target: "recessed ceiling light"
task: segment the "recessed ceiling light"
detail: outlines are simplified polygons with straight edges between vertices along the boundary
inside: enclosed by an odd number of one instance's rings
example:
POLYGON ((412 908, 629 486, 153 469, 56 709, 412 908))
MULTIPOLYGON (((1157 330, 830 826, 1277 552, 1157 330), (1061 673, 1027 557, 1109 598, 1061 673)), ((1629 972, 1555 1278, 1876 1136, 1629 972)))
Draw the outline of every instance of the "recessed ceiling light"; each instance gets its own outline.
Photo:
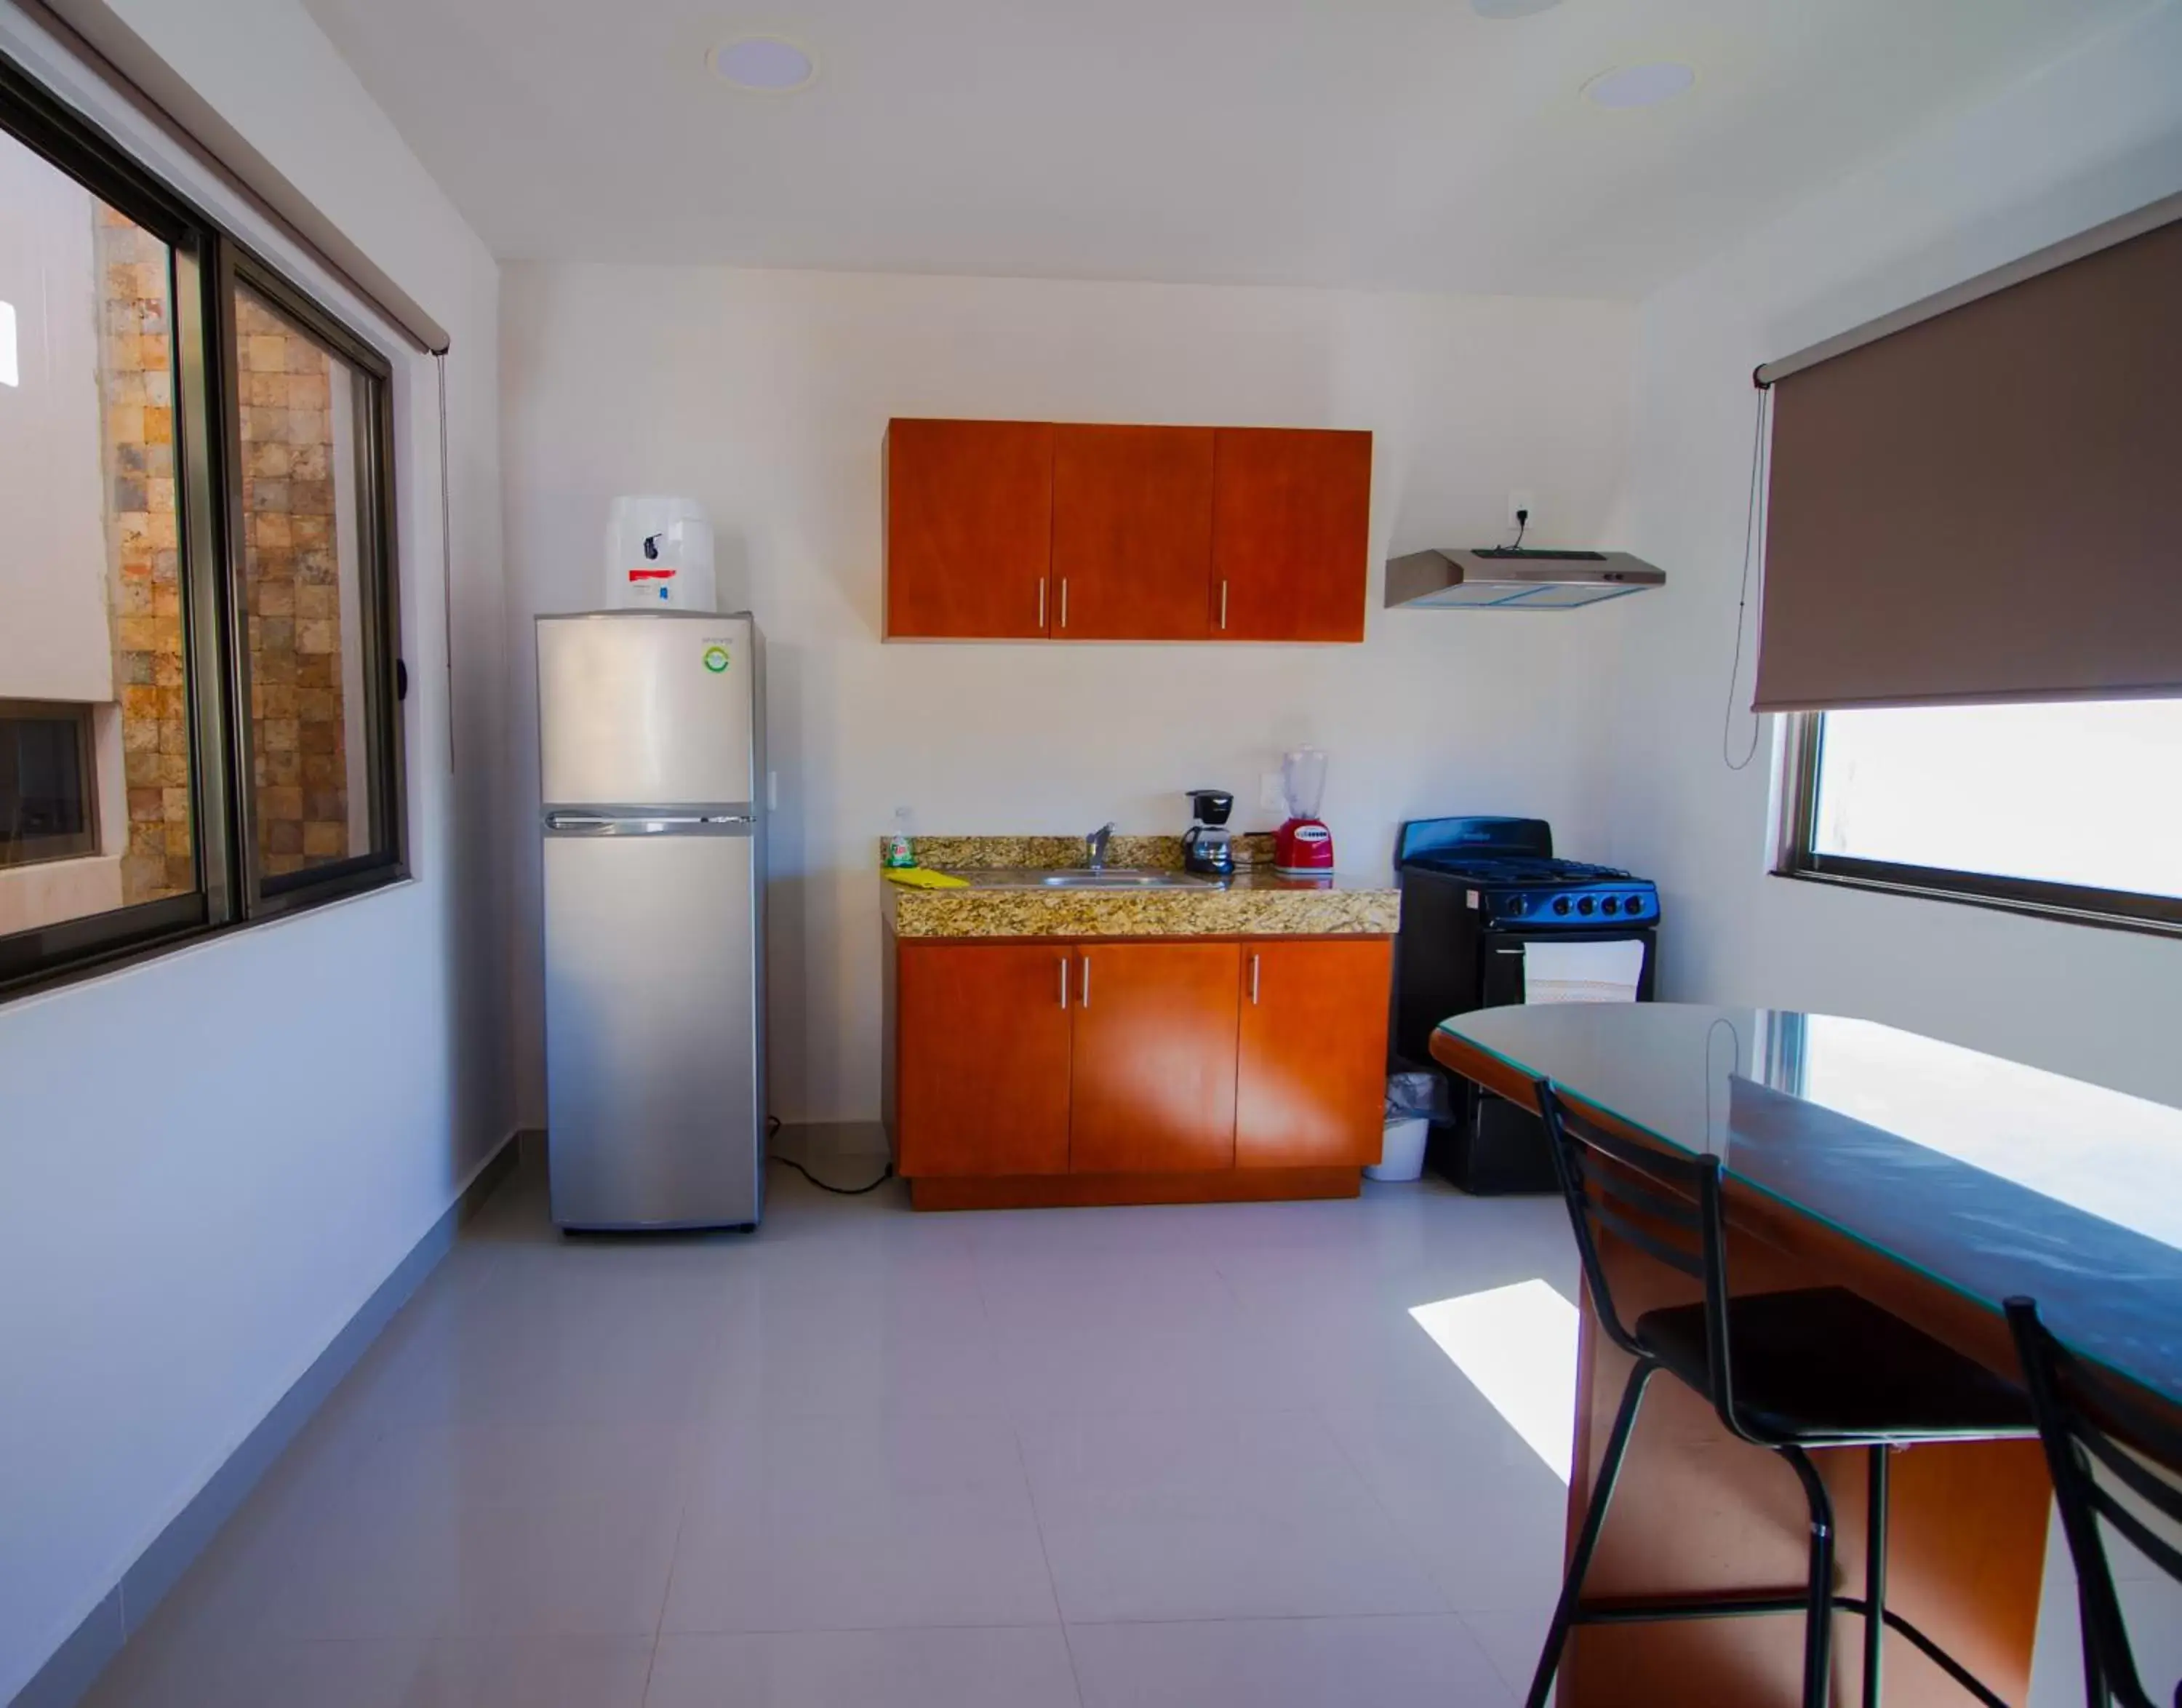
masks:
POLYGON ((1521 18, 1543 12, 1559 3, 1561 0, 1470 0, 1473 11, 1482 18, 1498 19, 1521 18))
POLYGON ((1582 93, 1597 106, 1617 109, 1640 108, 1661 103, 1683 93, 1693 86, 1697 74, 1690 65, 1675 62, 1659 62, 1614 69, 1598 75, 1583 86, 1582 93))
POLYGON ((800 92, 816 81, 818 73, 816 58, 811 52, 787 40, 767 36, 748 36, 716 47, 709 57, 714 72, 736 88, 750 92, 781 94, 800 92))

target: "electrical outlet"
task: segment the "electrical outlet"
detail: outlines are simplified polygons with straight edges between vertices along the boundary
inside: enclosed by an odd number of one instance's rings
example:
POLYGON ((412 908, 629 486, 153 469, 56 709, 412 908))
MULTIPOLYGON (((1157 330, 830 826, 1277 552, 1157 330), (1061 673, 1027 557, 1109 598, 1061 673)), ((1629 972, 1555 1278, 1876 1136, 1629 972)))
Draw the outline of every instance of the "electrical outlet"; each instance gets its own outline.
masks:
POLYGON ((1523 524, 1518 521, 1518 512, 1527 513, 1529 528, 1536 529, 1540 520, 1535 492, 1529 489, 1514 489, 1509 492, 1506 525, 1511 530, 1523 524))
POLYGON ((1282 812, 1285 811, 1285 799, 1282 774, 1278 772, 1266 772, 1260 774, 1258 806, 1263 811, 1282 812))

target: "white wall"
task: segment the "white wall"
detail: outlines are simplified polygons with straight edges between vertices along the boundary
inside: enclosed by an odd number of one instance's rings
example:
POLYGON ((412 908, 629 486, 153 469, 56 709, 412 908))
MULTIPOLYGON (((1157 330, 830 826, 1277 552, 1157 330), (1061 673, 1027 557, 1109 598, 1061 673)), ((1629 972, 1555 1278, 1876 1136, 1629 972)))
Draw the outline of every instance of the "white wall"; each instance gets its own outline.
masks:
MULTIPOLYGON (((1754 1002, 1864 1015, 2181 1104, 2182 1059, 2174 1039, 2182 1001, 2182 942, 1767 878, 1773 723, 1748 770, 1731 773, 1721 758, 1756 403, 1752 367, 2182 187, 2182 7, 2167 4, 1795 209, 1643 305, 1636 385, 1636 549, 1670 572, 1663 596, 1625 602, 1611 789, 1614 858, 1656 876, 1664 889, 1663 997, 1754 1002)), ((2032 1700, 2047 1708, 2081 1700, 2070 1575, 2057 1530, 2050 1550, 2032 1700)), ((2151 1675, 2171 1679, 2182 1662, 2182 1626, 2170 1594, 2144 1576, 2125 1586, 2151 1675)), ((1733 720, 1733 751, 1745 746, 1752 722, 1746 709, 1733 720)), ((1739 705, 1750 700, 1747 645, 1739 705)))
MULTIPOLYGON (((1235 790, 1241 824, 1268 827, 1256 783, 1285 746, 1311 740, 1332 751, 1328 817, 1344 870, 1385 873, 1398 821, 1421 814, 1496 810, 1546 815, 1578 851, 1603 841, 1602 805, 1581 785, 1613 631, 1592 612, 1553 617, 1379 611, 1377 566, 1387 549, 1498 538, 1511 487, 1536 489, 1543 535, 1583 542, 1616 535, 1627 455, 1631 311, 1603 303, 723 269, 513 265, 504 290, 505 449, 521 798, 534 812, 537 786, 529 615, 600 603, 603 524, 611 496, 630 490, 692 494, 718 528, 723 607, 749 603, 769 639, 772 758, 781 780, 773 840, 772 1060, 774 1111, 786 1120, 864 1120, 878 1113, 880 928, 874 843, 904 803, 928 831, 1082 833, 1110 818, 1126 832, 1180 831, 1190 785, 1235 790), (881 645, 879 449, 887 419, 900 415, 1353 426, 1376 433, 1369 638, 1359 647, 881 645)), ((542 1121, 535 926, 524 925, 517 990, 526 1121, 542 1121)), ((526 832, 518 905, 535 920, 538 856, 526 832)))
MULTIPOLYGON (((2162 5, 1973 114, 1951 119, 1770 225, 1643 305, 1637 383, 1636 550, 1670 569, 1664 596, 1626 602, 1613 806, 1615 858, 1657 876, 1666 890, 1662 994, 1860 1013, 2163 1099, 2182 1103, 2182 1058, 2173 1042, 2182 1001, 2182 942, 1767 878, 1770 738, 1748 770, 1731 774, 1721 757, 1756 403, 1752 367, 2182 187, 2182 6, 2162 5)), ((1733 746, 1747 740, 1750 660, 1747 644, 1733 746)))
POLYGON ((112 701, 112 644, 108 619, 108 551, 100 426, 98 308, 91 196, 8 136, 0 135, 0 297, 14 308, 19 383, 0 386, 0 697, 95 702, 112 701))
MULTIPOLYGON (((294 0, 118 0, 117 9, 450 330, 459 775, 449 777, 435 379, 429 361, 393 346, 403 646, 413 685, 405 713, 415 883, 0 1008, 0 1700, 29 1678, 432 1225, 509 1123, 501 992, 506 954, 496 774, 506 738, 497 479, 497 278, 495 265, 294 0)), ((0 42, 38 58, 34 32, 0 8, 0 42)))

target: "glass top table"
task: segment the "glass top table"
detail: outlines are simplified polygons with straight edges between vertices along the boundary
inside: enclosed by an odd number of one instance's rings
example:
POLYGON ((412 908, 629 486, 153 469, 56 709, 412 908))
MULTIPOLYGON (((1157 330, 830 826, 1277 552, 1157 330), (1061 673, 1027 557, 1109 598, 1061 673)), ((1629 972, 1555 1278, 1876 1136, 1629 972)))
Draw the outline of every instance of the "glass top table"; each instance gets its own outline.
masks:
POLYGON ((1774 1199, 1996 1312, 2011 1294, 2034 1297, 2052 1333, 2080 1353, 2169 1401, 2182 1405, 2182 1110, 1866 1021, 1777 1010, 1659 1004, 1530 1005, 1471 1012, 1443 1023, 1440 1032, 1527 1081, 1539 1079, 1675 1150, 1720 1155, 1728 1181, 1774 1199))

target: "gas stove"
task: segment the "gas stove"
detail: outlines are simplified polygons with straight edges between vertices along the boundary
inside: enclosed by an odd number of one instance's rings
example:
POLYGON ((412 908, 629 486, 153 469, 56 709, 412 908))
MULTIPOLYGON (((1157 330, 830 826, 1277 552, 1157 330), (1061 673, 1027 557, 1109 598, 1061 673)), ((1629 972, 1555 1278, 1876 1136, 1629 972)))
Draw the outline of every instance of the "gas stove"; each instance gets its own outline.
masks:
MULTIPOLYGON (((1396 853, 1403 902, 1397 950, 1393 1051, 1404 1063, 1428 1063, 1431 1033, 1448 1016, 1531 999, 1529 950, 1551 945, 1641 943, 1643 950, 1635 994, 1639 1001, 1653 997, 1653 951, 1661 907, 1655 885, 1618 868, 1554 857, 1550 826, 1542 821, 1502 816, 1412 821, 1403 827, 1396 853)), ((1557 1178, 1536 1117, 1464 1082, 1454 1086, 1455 1120, 1435 1134, 1427 1155, 1439 1171, 1470 1192, 1555 1190, 1557 1178)))
POLYGON ((1412 822, 1404 827, 1397 858, 1402 873, 1434 875, 1464 885, 1468 906, 1486 929, 1505 925, 1531 930, 1596 929, 1603 925, 1657 924, 1660 907, 1655 885, 1620 868, 1553 857, 1550 827, 1542 820, 1472 817, 1412 822))

